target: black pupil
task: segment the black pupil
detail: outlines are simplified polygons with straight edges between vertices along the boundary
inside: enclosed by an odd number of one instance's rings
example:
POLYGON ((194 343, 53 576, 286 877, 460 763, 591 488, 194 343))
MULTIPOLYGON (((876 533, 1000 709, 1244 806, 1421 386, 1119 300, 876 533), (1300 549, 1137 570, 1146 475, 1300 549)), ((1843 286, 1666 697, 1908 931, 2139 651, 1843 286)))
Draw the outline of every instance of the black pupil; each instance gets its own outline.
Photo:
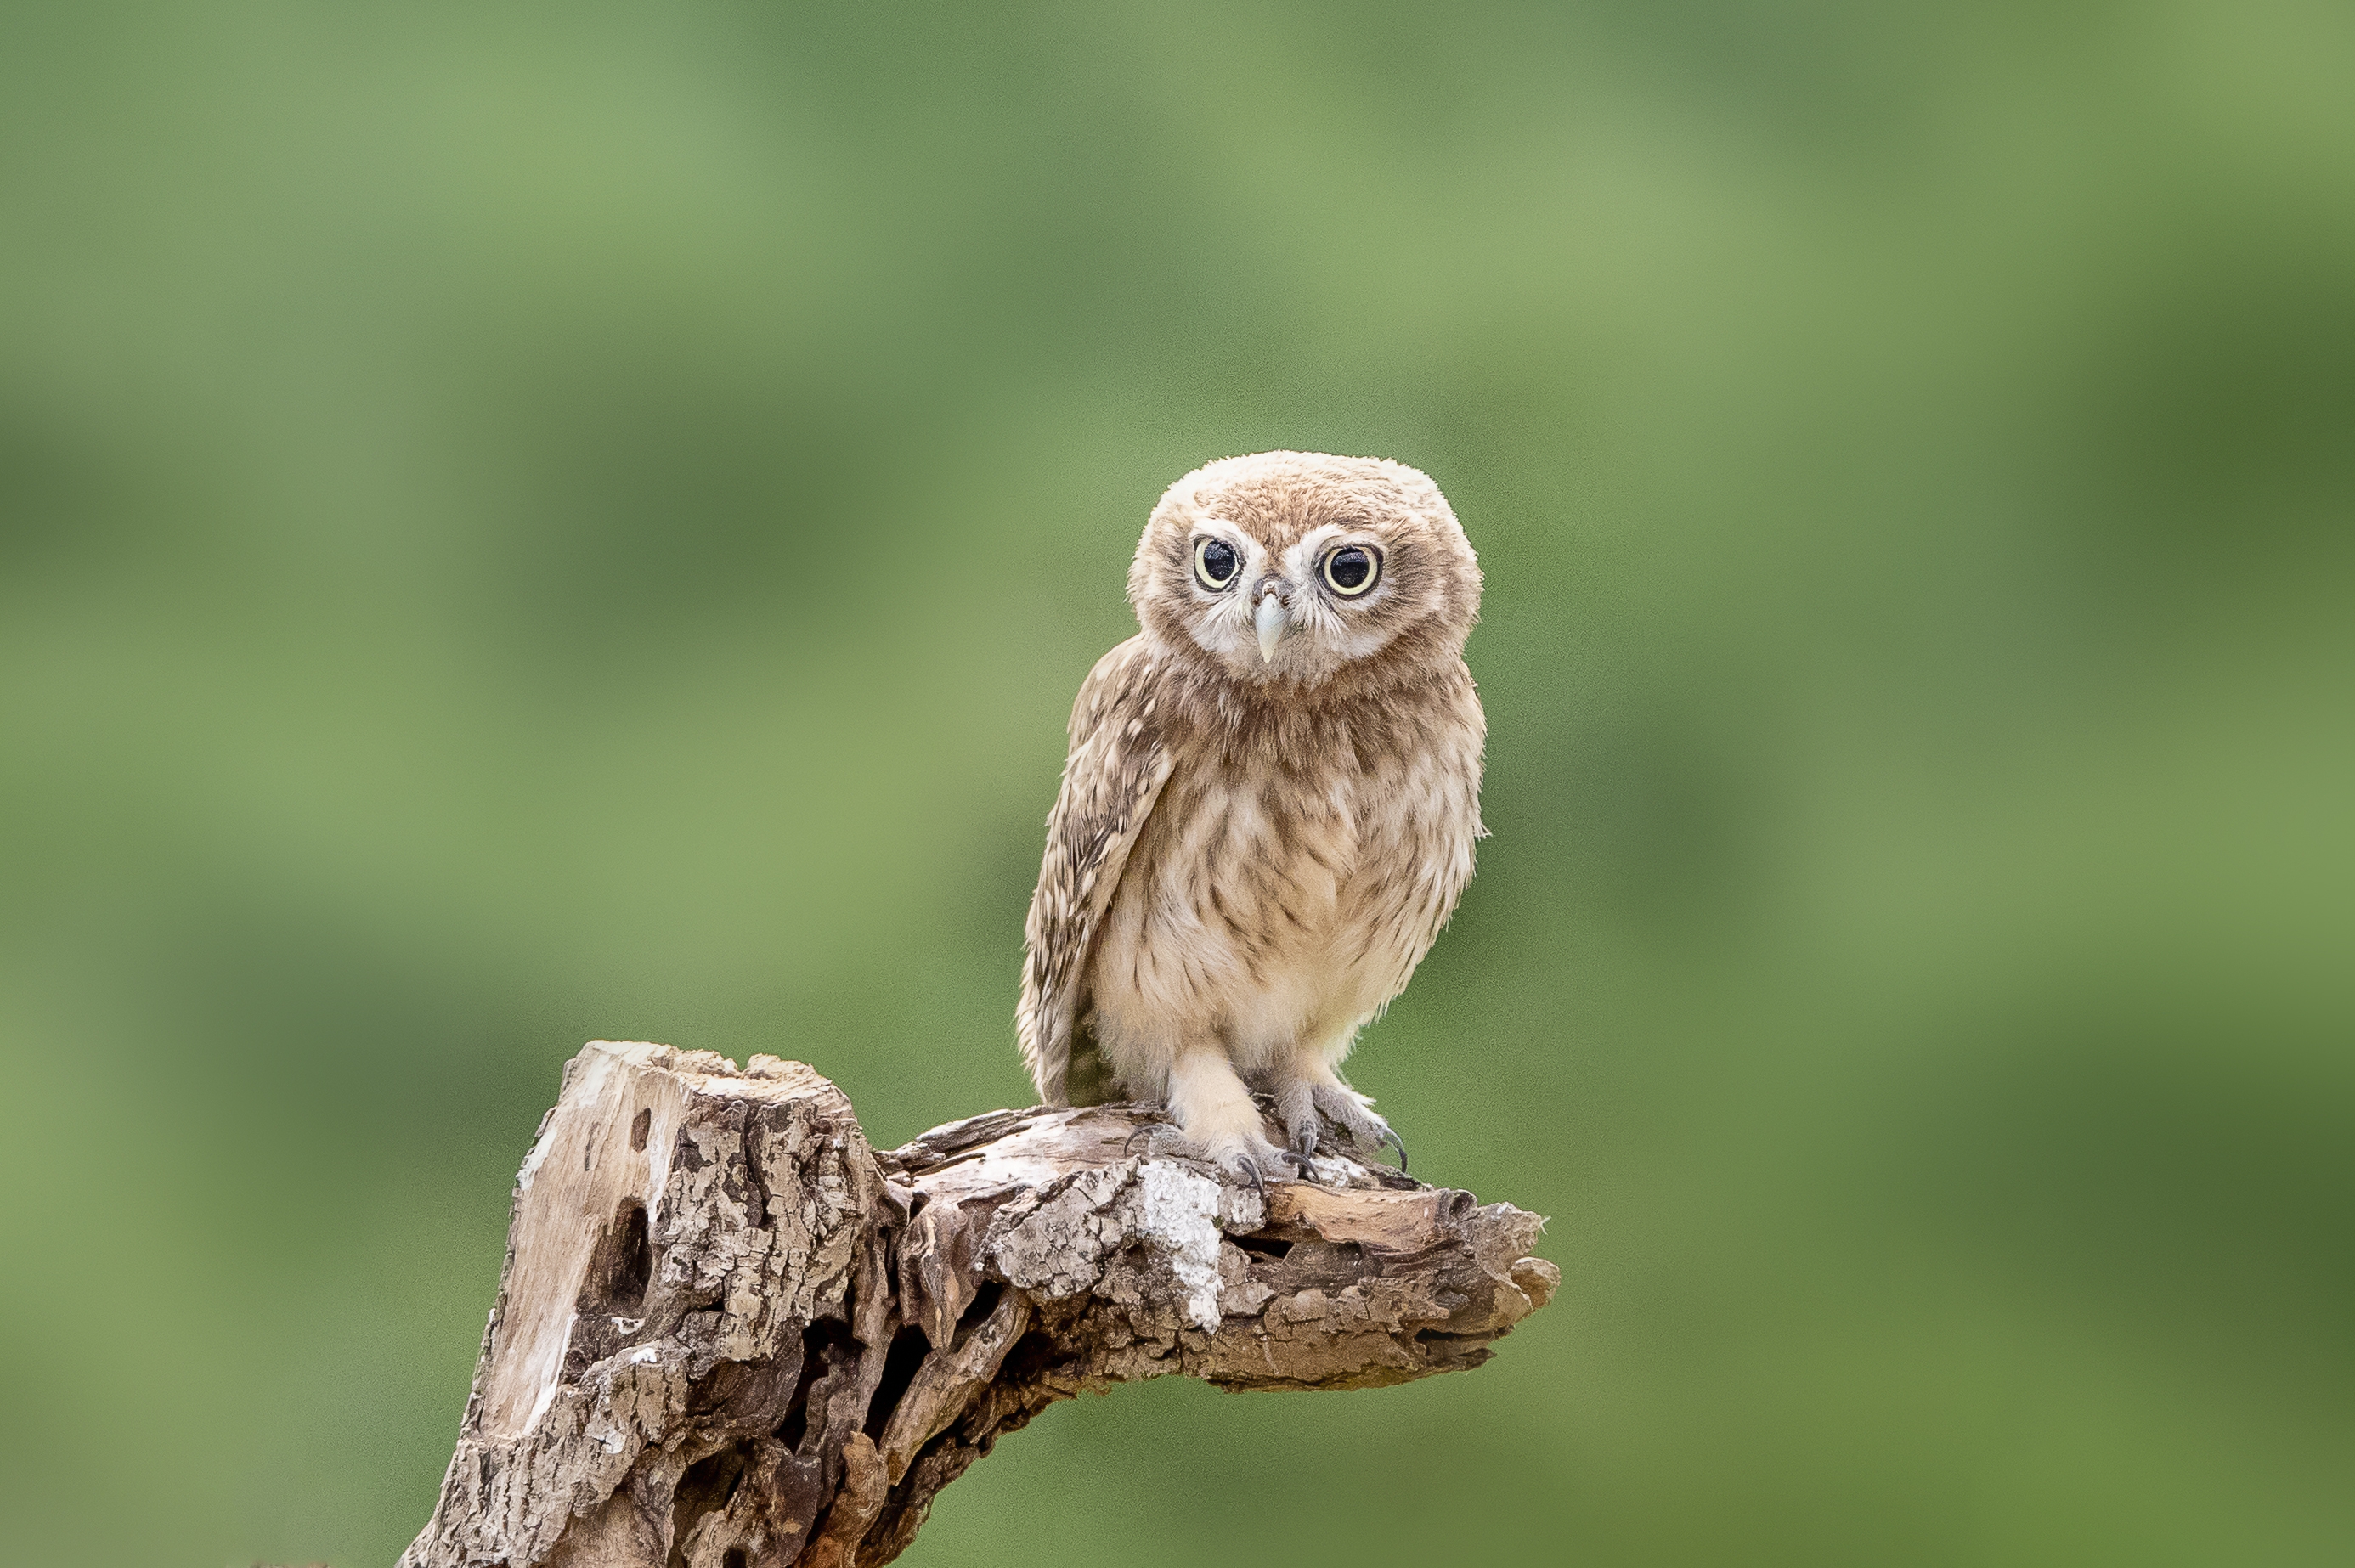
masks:
POLYGON ((1216 582, 1223 582, 1232 576, 1236 567, 1235 553, 1231 547, 1224 543, 1214 541, 1203 545, 1200 560, 1207 579, 1216 582))
POLYGON ((1342 589, 1355 589, 1365 583, 1370 571, 1370 559, 1364 550, 1353 547, 1337 552, 1332 559, 1328 570, 1331 581, 1342 589))

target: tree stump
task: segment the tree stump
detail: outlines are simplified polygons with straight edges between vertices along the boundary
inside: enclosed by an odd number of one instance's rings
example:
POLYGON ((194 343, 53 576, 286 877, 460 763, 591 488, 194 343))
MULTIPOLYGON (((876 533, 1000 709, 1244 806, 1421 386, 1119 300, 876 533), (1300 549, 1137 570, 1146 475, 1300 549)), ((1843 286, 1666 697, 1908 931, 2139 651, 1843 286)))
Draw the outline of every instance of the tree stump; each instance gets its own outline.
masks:
POLYGON ((844 1568, 889 1563, 909 1544, 940 1489, 1050 1403, 1124 1381, 1179 1373, 1231 1389, 1362 1389, 1479 1365, 1500 1336, 1551 1296, 1559 1271, 1528 1253, 1543 1220, 1342 1157, 1318 1157, 1315 1181, 1251 1186, 1150 1148, 1155 1114, 1137 1106, 999 1111, 943 1126, 894 1151, 870 1150, 847 1097, 811 1067, 756 1054, 742 1070, 713 1052, 594 1041, 574 1058, 517 1179, 506 1261, 456 1445, 432 1519, 401 1559, 402 1568, 548 1564, 551 1568, 844 1568))

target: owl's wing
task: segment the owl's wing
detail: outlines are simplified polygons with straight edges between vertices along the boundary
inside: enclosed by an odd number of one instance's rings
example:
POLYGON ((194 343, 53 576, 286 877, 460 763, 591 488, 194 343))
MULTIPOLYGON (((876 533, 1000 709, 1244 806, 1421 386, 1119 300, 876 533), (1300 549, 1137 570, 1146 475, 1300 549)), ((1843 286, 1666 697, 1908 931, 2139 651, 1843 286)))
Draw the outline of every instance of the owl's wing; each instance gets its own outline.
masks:
POLYGON ((1049 821, 1043 863, 1026 923, 1026 960, 1017 1022, 1022 1054, 1042 1100, 1052 1106, 1071 1104, 1073 1040, 1081 1025, 1088 954, 1135 840, 1170 773, 1173 763, 1156 716, 1156 665, 1141 635, 1115 647, 1098 663, 1080 689, 1071 721, 1070 742, 1060 788, 1049 821))

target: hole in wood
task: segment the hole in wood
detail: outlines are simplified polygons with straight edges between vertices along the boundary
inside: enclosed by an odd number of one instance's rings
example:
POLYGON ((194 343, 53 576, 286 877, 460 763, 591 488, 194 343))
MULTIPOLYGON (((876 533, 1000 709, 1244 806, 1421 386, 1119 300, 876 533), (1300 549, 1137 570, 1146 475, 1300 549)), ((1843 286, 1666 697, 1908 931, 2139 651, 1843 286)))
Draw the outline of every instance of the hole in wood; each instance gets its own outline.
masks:
POLYGON ((954 1339, 960 1343, 971 1330, 987 1319, 996 1308, 1004 1287, 996 1281, 984 1281, 979 1286, 973 1301, 960 1318, 954 1339))
POLYGON ((745 1549, 739 1547, 731 1547, 727 1550, 722 1558, 723 1568, 748 1568, 749 1558, 745 1549))
POLYGON ((808 1413, 805 1389, 798 1396, 774 1434, 776 1440, 788 1449, 798 1452, 806 1435, 808 1413))
POLYGON ((1245 1253, 1272 1260, 1280 1260, 1287 1256, 1295 1244, 1291 1241, 1272 1237, 1252 1235, 1233 1238, 1236 1245, 1245 1253))
POLYGON ((1022 1336, 1009 1351, 1003 1366, 1001 1380, 1009 1386, 1022 1386, 1040 1381, 1050 1368, 1069 1360, 1068 1354, 1049 1332, 1034 1330, 1022 1336))
POLYGON ((868 1437, 879 1443, 890 1415, 909 1387, 930 1349, 930 1340, 920 1328, 910 1327, 900 1329, 893 1339, 876 1392, 870 1402, 864 1428, 868 1437))
POLYGON ((650 1131, 651 1107, 639 1109, 633 1120, 630 1134, 630 1147, 633 1151, 643 1152, 646 1147, 650 1131))
POLYGON ((623 1200, 593 1254, 590 1277, 584 1293, 589 1309, 604 1316, 635 1317, 643 1308, 653 1266, 645 1206, 634 1198, 623 1200))
POLYGON ((837 1356, 846 1360, 855 1360, 855 1340, 847 1326, 831 1319, 818 1319, 804 1330, 801 1363, 796 1383, 784 1417, 773 1435, 786 1448, 798 1451, 803 1447, 809 1427, 809 1404, 816 1380, 827 1373, 837 1356))
MULTIPOLYGON (((690 1466, 680 1480, 673 1499, 673 1541, 683 1542, 697 1522, 707 1514, 724 1509, 739 1489, 751 1459, 751 1444, 739 1442, 690 1466)), ((672 1556, 674 1564, 684 1564, 684 1556, 675 1546, 672 1556)))

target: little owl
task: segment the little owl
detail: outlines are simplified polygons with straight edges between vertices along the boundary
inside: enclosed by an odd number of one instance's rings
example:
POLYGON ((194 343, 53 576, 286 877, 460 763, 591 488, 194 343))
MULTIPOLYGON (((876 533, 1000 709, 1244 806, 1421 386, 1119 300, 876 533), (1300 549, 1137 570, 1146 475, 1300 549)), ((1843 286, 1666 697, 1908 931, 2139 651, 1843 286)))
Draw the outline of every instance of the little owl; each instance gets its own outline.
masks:
POLYGON ((1422 473, 1391 461, 1276 451, 1212 463, 1172 485, 1148 518, 1127 581, 1142 631, 1104 656, 1081 687, 1070 724, 1070 746, 1028 918, 1018 1029, 1025 1062, 1047 1104, 1086 1104, 1123 1096, 1166 1105, 1191 1152, 1258 1181, 1285 1159, 1307 1173, 1327 1116, 1367 1150, 1399 1138, 1337 1072, 1359 1029, 1402 990, 1473 875, 1486 721, 1461 653, 1476 614, 1481 581, 1474 551, 1439 489, 1422 473), (1286 1149, 1272 1144, 1252 1091, 1271 1095, 1286 1149))

